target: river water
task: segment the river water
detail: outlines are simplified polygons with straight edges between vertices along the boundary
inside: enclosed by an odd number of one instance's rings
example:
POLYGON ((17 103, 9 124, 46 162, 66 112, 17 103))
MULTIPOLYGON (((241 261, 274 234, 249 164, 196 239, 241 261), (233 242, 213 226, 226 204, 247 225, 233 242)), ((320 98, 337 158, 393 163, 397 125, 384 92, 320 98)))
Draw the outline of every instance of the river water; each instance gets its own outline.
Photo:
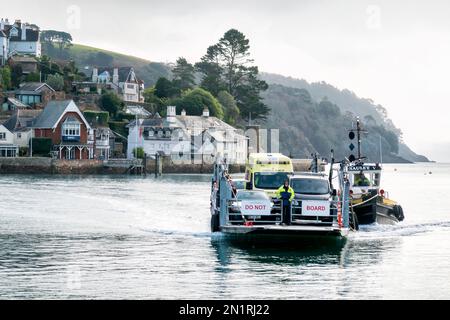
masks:
POLYGON ((320 246, 301 248, 272 248, 237 246, 229 243, 219 234, 211 234, 209 230, 209 175, 166 175, 161 178, 117 176, 48 176, 0 175, 0 298, 7 299, 172 299, 423 299, 450 298, 450 164, 415 164, 411 165, 386 165, 382 183, 389 196, 403 204, 406 220, 395 226, 369 226, 351 235, 345 245, 336 247, 320 246))

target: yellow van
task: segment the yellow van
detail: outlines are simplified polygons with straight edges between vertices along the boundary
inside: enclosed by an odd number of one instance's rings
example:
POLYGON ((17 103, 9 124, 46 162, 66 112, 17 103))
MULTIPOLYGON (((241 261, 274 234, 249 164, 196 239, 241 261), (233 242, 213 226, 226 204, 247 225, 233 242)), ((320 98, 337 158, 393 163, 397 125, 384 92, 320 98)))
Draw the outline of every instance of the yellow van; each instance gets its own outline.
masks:
POLYGON ((276 191, 284 182, 288 177, 294 173, 292 162, 290 158, 279 153, 251 153, 249 156, 245 171, 246 189, 251 190, 264 190, 269 196, 274 197, 276 191))

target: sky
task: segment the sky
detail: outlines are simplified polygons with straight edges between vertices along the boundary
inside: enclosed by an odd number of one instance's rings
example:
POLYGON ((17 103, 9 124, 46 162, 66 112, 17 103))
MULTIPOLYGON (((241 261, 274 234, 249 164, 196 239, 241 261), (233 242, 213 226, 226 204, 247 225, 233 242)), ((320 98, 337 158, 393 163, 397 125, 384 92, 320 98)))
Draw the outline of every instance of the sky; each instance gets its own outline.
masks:
POLYGON ((403 139, 415 152, 423 154, 436 161, 450 162, 450 102, 448 98, 450 69, 450 2, 445 0, 413 1, 382 1, 350 0, 346 1, 298 0, 278 0, 274 1, 236 0, 221 1, 205 0, 131 0, 127 1, 101 0, 47 0, 33 1, 9 1, 2 9, 1 16, 37 24, 43 29, 52 29, 70 32, 75 42, 124 53, 159 62, 174 62, 180 55, 195 63, 205 52, 207 47, 215 43, 230 28, 237 28, 250 39, 251 53, 260 70, 313 81, 324 81, 341 89, 348 88, 360 97, 369 98, 385 107, 394 124, 403 131, 403 139))

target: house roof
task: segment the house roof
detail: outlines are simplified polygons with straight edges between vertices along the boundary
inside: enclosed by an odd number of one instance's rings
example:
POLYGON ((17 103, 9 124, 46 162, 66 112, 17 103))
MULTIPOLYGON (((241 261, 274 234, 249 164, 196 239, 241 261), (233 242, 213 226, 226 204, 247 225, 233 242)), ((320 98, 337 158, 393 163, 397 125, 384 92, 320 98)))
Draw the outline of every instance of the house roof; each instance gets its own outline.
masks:
POLYGON ((38 30, 34 28, 30 28, 30 26, 27 26, 26 32, 26 36, 25 40, 22 40, 22 35, 23 29, 17 26, 9 25, 10 26, 5 26, 4 33, 9 37, 10 41, 16 42, 20 41, 33 42, 38 42, 39 40, 39 30, 38 30), (18 34, 19 35, 10 37, 10 31, 14 26, 17 30, 18 28, 18 34))
POLYGON ((56 91, 46 83, 38 82, 26 82, 28 83, 23 83, 17 91, 22 92, 22 91, 25 92, 25 91, 30 92, 41 92, 44 87, 47 88, 52 91, 56 91))
POLYGON ((27 56, 21 56, 15 55, 10 58, 12 62, 21 63, 33 63, 37 64, 37 61, 35 57, 27 56))
POLYGON ((181 127, 190 128, 200 127, 203 128, 215 128, 223 130, 234 130, 236 129, 223 121, 215 117, 192 116, 176 116, 177 121, 183 126, 181 127))
POLYGON ((66 100, 62 101, 50 101, 46 106, 43 111, 36 120, 35 124, 32 126, 35 128, 55 128, 62 117, 66 112, 76 112, 80 117, 88 128, 90 129, 91 127, 82 114, 79 109, 73 101, 74 100, 66 100))
MULTIPOLYGON (((130 77, 132 70, 134 73, 134 71, 133 67, 118 67, 119 82, 128 82, 130 81, 129 77, 130 77)), ((114 67, 98 67, 98 74, 99 76, 106 72, 109 73, 109 76, 113 77, 114 73, 114 67)), ((135 75, 135 79, 139 84, 141 80, 135 75)))
POLYGON ((41 110, 28 110, 18 109, 15 114, 14 114, 5 122, 3 124, 8 130, 12 132, 15 131, 22 131, 27 128, 31 128, 36 118, 43 111, 41 110))
POLYGON ((29 106, 25 104, 24 104, 19 100, 15 98, 11 97, 8 97, 6 100, 7 103, 11 105, 13 105, 18 108, 29 108, 29 106))

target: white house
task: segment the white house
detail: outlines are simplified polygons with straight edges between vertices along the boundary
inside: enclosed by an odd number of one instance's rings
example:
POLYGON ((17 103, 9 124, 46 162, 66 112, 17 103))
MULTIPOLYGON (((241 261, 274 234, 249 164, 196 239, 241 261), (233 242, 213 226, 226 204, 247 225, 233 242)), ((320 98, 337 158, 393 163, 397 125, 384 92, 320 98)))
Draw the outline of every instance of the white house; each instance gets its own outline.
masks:
POLYGON ((19 148, 18 147, 14 142, 14 137, 13 133, 8 130, 4 125, 0 124, 0 157, 14 157, 18 156, 19 152, 19 148))
POLYGON ((144 90, 144 82, 137 77, 133 68, 131 67, 109 68, 100 68, 94 67, 92 70, 91 82, 94 83, 109 85, 121 98, 124 102, 144 102, 144 98, 143 94, 144 90))
POLYGON ((15 113, 5 122, 4 121, 3 126, 11 132, 14 136, 13 143, 19 147, 29 147, 32 136, 32 127, 34 123, 36 118, 42 113, 42 110, 37 110, 17 109, 15 113))
POLYGON ((29 55, 37 57, 41 57, 40 29, 37 26, 26 23, 22 23, 20 20, 16 20, 12 25, 8 19, 1 19, 0 21, 0 52, 2 65, 10 57, 17 54, 22 55, 29 55))
POLYGON ((171 156, 173 160, 185 162, 204 163, 213 163, 217 157, 226 158, 229 163, 245 163, 247 152, 247 139, 243 133, 219 119, 215 117, 210 117, 208 109, 205 109, 202 116, 190 116, 183 110, 180 115, 176 115, 176 108, 170 105, 167 109, 167 118, 162 118, 157 115, 154 118, 135 121, 129 124, 128 147, 127 154, 128 158, 133 158, 133 150, 137 147, 142 147, 145 153, 151 156, 157 153, 163 154, 167 156, 171 156))

